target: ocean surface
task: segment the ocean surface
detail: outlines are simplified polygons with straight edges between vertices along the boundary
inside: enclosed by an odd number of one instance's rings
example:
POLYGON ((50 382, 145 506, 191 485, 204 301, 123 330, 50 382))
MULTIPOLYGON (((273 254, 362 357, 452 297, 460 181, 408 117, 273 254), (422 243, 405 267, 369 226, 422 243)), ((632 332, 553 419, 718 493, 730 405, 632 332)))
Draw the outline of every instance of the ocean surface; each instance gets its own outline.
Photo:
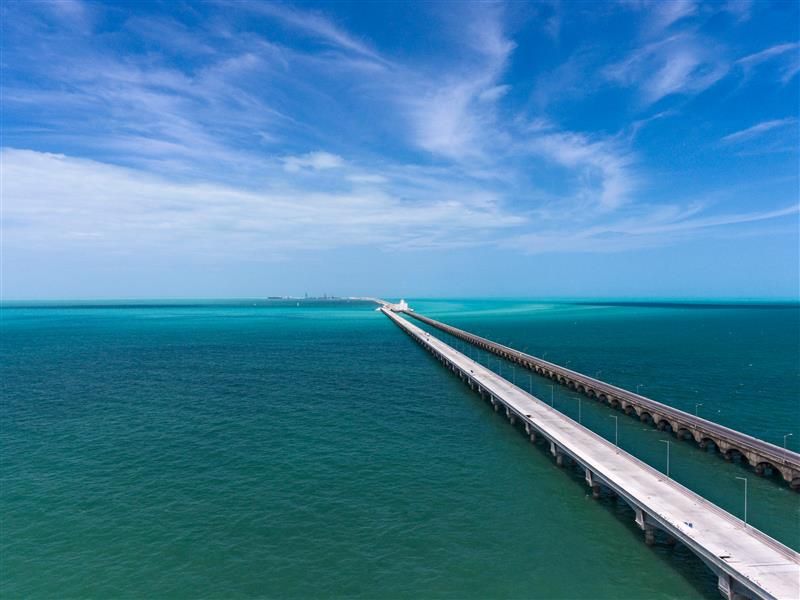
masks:
MULTIPOLYGON (((719 598, 714 577, 685 547, 646 546, 625 503, 592 499, 583 481, 565 472, 368 303, 252 301, 161 302, 6 305, 0 311, 0 485, 0 595, 4 598, 260 598, 719 598)), ((796 304, 584 302, 519 300, 408 300, 420 312, 628 388, 769 441, 800 450, 800 310, 796 304)), ((800 496, 781 483, 699 450, 692 442, 671 443, 671 476, 740 517, 745 503, 742 476, 748 477, 750 522, 790 546, 800 549, 800 496)), ((665 434, 585 398, 581 401, 582 423, 611 440, 618 415, 620 445, 657 468, 666 468, 665 434)), ((495 360, 494 368, 577 419, 578 395, 495 360)))

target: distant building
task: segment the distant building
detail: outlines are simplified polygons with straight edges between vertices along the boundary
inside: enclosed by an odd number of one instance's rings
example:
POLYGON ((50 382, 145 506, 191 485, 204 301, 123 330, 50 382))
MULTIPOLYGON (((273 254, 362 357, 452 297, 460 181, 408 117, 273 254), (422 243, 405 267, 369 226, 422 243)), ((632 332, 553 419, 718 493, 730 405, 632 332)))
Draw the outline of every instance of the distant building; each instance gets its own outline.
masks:
POLYGON ((397 312, 409 311, 413 311, 413 309, 410 309, 408 305, 404 299, 401 299, 398 303, 392 304, 387 304, 385 307, 392 311, 397 312))

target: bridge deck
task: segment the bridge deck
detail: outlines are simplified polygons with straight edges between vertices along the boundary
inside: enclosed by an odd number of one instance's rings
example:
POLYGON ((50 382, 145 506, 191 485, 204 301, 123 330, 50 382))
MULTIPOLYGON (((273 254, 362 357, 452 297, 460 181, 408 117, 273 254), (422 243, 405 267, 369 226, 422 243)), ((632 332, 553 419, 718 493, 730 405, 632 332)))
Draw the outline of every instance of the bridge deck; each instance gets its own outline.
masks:
POLYGON ((800 599, 800 555, 677 483, 544 403, 405 319, 385 309, 381 309, 384 314, 481 392, 502 403, 511 414, 550 441, 552 452, 566 454, 587 470, 587 474, 616 492, 637 511, 637 520, 642 528, 653 526, 662 529, 694 551, 718 576, 720 590, 731 599, 736 593, 761 598, 800 599))
POLYGON ((762 463, 766 463, 780 471, 784 479, 796 489, 800 489, 800 454, 700 417, 594 378, 503 345, 435 320, 415 312, 409 312, 408 315, 496 354, 507 358, 530 369, 538 368, 556 374, 577 385, 634 407, 639 411, 647 412, 656 420, 665 420, 672 426, 688 430, 698 442, 705 438, 711 439, 723 450, 736 449, 755 467, 762 463))

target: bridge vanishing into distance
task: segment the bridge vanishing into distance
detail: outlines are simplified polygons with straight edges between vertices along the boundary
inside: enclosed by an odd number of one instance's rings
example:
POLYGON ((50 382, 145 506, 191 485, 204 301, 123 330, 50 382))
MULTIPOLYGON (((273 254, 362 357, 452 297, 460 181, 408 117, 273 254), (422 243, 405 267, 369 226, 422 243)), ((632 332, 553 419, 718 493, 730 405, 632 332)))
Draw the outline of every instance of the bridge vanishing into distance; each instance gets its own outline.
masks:
POLYGON ((680 541, 704 562, 716 576, 718 589, 725 598, 800 599, 800 554, 787 547, 676 482, 472 359, 412 323, 391 309, 387 302, 378 309, 485 399, 498 411, 503 410, 511 424, 522 426, 532 442, 544 441, 559 466, 579 469, 597 499, 602 487, 624 500, 634 511, 636 523, 643 531, 647 545, 655 543, 657 530, 667 537, 667 542, 680 541))
POLYGON ((669 430, 680 439, 692 439, 703 449, 716 448, 725 460, 739 460, 752 466, 758 475, 768 475, 776 471, 792 489, 800 491, 800 454, 702 418, 646 397, 476 335, 435 320, 415 312, 406 312, 406 314, 464 341, 555 381, 576 391, 656 426, 660 430, 669 430))

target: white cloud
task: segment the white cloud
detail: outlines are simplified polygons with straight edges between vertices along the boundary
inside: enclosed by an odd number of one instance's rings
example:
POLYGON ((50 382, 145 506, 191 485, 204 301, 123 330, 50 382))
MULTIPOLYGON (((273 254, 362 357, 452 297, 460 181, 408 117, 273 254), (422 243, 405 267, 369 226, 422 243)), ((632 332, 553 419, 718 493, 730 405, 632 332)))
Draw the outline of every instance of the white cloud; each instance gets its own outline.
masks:
POLYGON ((380 184, 387 183, 391 180, 385 176, 377 174, 365 173, 357 173, 346 176, 346 179, 354 183, 371 184, 380 184))
POLYGON ((319 12, 294 8, 277 2, 269 2, 245 3, 238 2, 231 4, 234 10, 241 10, 273 18, 297 30, 305 33, 339 49, 357 54, 386 66, 391 64, 366 42, 355 37, 337 25, 323 14, 319 12))
POLYGON ((723 11, 733 15, 736 20, 740 22, 746 21, 750 18, 753 4, 753 0, 728 0, 722 7, 723 11))
POLYGON ((634 156, 616 142, 609 140, 593 140, 582 134, 571 132, 551 132, 534 136, 526 145, 527 149, 576 171, 576 177, 581 183, 581 189, 578 194, 579 205, 583 208, 592 207, 606 211, 616 209, 625 203, 636 186, 636 178, 633 172, 634 156))
POLYGON ((697 13, 697 4, 692 0, 669 0, 667 1, 661 1, 651 4, 650 21, 650 27, 657 31, 669 28, 673 24, 697 13))
POLYGON ((781 82, 785 84, 793 78, 800 70, 800 42, 794 42, 775 45, 758 52, 746 56, 737 60, 737 64, 743 69, 746 75, 755 68, 764 63, 775 61, 780 61, 781 82))
POLYGON ((498 100, 506 95, 510 91, 511 87, 510 85, 498 85, 489 88, 480 93, 478 97, 482 102, 493 102, 498 100))
POLYGON ((49 248, 55 257, 65 248, 81 247, 95 251, 127 253, 169 251, 174 254, 229 255, 242 259, 288 250, 298 251, 360 245, 391 247, 458 246, 489 243, 496 231, 521 226, 525 218, 506 212, 495 197, 452 194, 445 188, 420 194, 418 198, 402 199, 389 192, 345 190, 332 193, 295 186, 291 177, 261 191, 216 184, 176 182, 131 169, 66 156, 23 150, 3 150, 5 245, 15 248, 49 248))
POLYGON ((501 4, 476 3, 464 5, 464 17, 449 24, 463 51, 453 55, 459 57, 442 72, 432 74, 426 73, 404 78, 401 86, 395 88, 397 102, 405 108, 412 125, 413 141, 417 146, 431 153, 455 160, 474 159, 481 156, 486 148, 502 136, 495 126, 496 119, 495 104, 511 88, 498 82, 516 45, 506 35, 503 29, 504 16, 501 4))
POLYGON ((697 94, 710 87, 727 74, 729 68, 727 63, 722 59, 721 52, 710 40, 703 40, 694 35, 680 34, 649 44, 635 51, 622 61, 608 66, 605 70, 605 74, 608 79, 625 86, 636 86, 645 103, 652 104, 663 98, 673 94, 697 94))
POLYGON ((701 207, 680 208, 675 206, 653 207, 642 207, 633 214, 624 218, 586 227, 575 227, 568 230, 548 231, 520 235, 509 239, 506 245, 532 254, 553 253, 576 253, 621 252, 637 249, 668 245, 698 232, 710 229, 753 223, 800 214, 800 205, 794 204, 778 209, 746 213, 720 214, 712 216, 701 216, 701 207))
POLYGON ((780 128, 788 127, 797 124, 797 118, 786 118, 774 120, 765 121, 727 135, 723 137, 721 141, 725 143, 737 143, 749 140, 758 137, 767 132, 780 128))
POLYGON ((317 171, 341 168, 345 166, 345 162, 343 158, 337 155, 323 151, 317 151, 298 156, 288 156, 281 159, 287 172, 295 173, 304 170, 310 170, 317 171))

